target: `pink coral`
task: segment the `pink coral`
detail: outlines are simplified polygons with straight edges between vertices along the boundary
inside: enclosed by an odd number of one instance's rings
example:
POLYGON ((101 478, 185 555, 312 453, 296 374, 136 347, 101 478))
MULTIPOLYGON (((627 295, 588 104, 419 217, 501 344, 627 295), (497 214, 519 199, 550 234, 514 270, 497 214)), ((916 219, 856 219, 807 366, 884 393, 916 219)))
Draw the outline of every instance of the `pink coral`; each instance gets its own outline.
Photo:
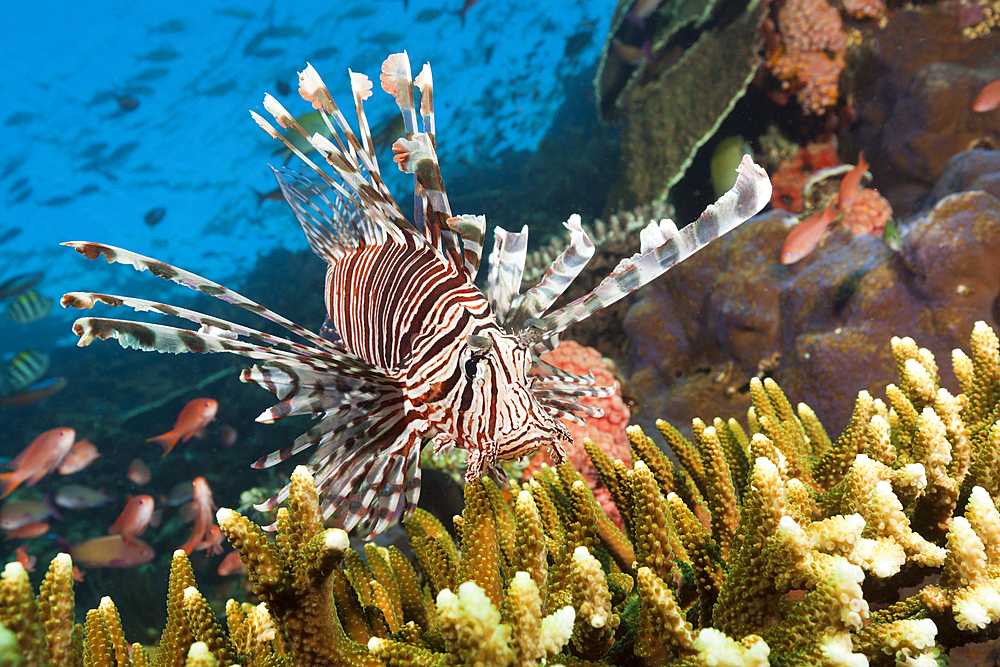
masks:
POLYGON ((892 209, 888 201, 875 190, 866 188, 860 191, 856 200, 846 214, 842 222, 843 226, 852 230, 854 234, 870 233, 877 236, 883 233, 885 225, 892 216, 892 209))
POLYGON ((840 164, 840 160, 837 154, 836 139, 823 143, 810 143, 800 149, 792 158, 784 160, 772 176, 772 202, 774 206, 794 213, 801 213, 804 209, 802 197, 802 189, 805 182, 810 175, 818 170, 840 164))
POLYGON ((840 14, 824 0, 787 0, 778 12, 777 25, 786 49, 793 52, 826 51, 836 52, 844 49, 846 45, 846 35, 843 30, 840 14))
MULTIPOLYGON (((601 505, 613 520, 620 525, 620 518, 608 491, 602 483, 583 446, 584 439, 589 438, 613 459, 620 459, 630 465, 630 450, 625 430, 629 422, 630 412, 623 400, 621 386, 616 383, 615 377, 609 369, 599 351, 593 348, 580 345, 574 341, 567 340, 560 343, 558 348, 542 356, 542 360, 558 368, 577 375, 594 374, 596 386, 617 386, 616 394, 607 398, 580 398, 582 403, 604 410, 603 418, 587 418, 587 427, 563 420, 574 442, 566 449, 569 460, 587 481, 601 505)), ((547 452, 538 451, 532 458, 524 473, 525 480, 544 464, 552 464, 547 452)))
POLYGON ((858 19, 871 18, 877 18, 883 16, 886 10, 886 4, 884 0, 843 0, 844 10, 853 17, 858 19))

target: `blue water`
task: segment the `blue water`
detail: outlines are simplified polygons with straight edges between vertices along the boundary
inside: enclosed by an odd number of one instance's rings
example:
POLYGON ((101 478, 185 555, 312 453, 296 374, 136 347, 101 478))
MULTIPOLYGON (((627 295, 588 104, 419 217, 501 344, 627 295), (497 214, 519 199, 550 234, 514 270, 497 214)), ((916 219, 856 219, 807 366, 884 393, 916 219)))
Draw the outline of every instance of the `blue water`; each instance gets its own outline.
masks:
MULTIPOLYGON (((297 96, 297 71, 312 62, 351 121, 355 121, 347 68, 367 75, 377 84, 365 110, 375 132, 398 110, 377 83, 381 63, 391 52, 408 51, 414 76, 428 60, 433 69, 438 151, 445 179, 501 192, 519 177, 498 167, 498 156, 534 150, 548 130, 573 126, 573 109, 592 108, 585 84, 597 61, 614 7, 614 0, 587 0, 539 5, 512 0, 481 0, 468 10, 463 27, 457 13, 464 0, 390 0, 323 3, 157 3, 128 1, 93 3, 4 3, 5 30, 0 45, 0 282, 24 272, 45 272, 37 291, 55 300, 67 291, 99 291, 184 304, 192 292, 124 266, 89 261, 58 242, 83 239, 122 247, 177 265, 237 289, 248 282, 247 295, 296 318, 279 305, 308 298, 317 327, 322 316, 322 264, 288 275, 288 255, 257 263, 276 249, 305 249, 302 232, 284 201, 258 201, 255 194, 276 188, 268 164, 280 165, 279 146, 250 119, 250 109, 267 116, 262 103, 265 92, 274 94, 296 116, 312 108, 297 96), (153 226, 143 219, 158 206, 166 212, 153 226), (573 81, 574 99, 566 106, 567 81, 573 81)), ((19 488, 10 498, 41 498, 68 482, 104 487, 117 501, 52 523, 52 532, 75 542, 105 534, 130 492, 155 494, 159 507, 175 483, 206 475, 219 506, 238 507, 241 492, 253 486, 280 487, 287 479, 289 464, 268 471, 250 470, 251 461, 290 442, 309 425, 303 418, 264 426, 253 419, 275 401, 269 393, 238 381, 244 360, 221 355, 162 355, 125 350, 110 341, 77 350, 70 322, 82 313, 55 308, 47 318, 26 326, 0 321, 0 367, 21 350, 36 348, 53 356, 48 376, 67 376, 68 387, 49 399, 27 406, 0 406, 6 429, 0 455, 13 457, 43 430, 64 425, 96 443, 103 455, 92 467, 67 479, 53 474, 32 488, 19 488), (199 395, 218 398, 220 410, 205 439, 183 443, 165 459, 148 437, 169 429, 185 402, 199 395), (153 469, 151 485, 139 488, 124 478, 133 457, 142 457, 153 469), (239 432, 232 450, 219 443, 226 427, 239 432)), ((95 606, 102 595, 114 590, 130 641, 153 641, 150 629, 160 627, 168 557, 191 531, 168 506, 163 525, 144 534, 160 556, 140 571, 90 570, 75 592, 80 610, 95 606)), ((399 173, 383 147, 380 164, 404 211, 411 211, 412 179, 399 173)), ((44 537, 24 542, 39 559, 36 581, 61 544, 44 537)), ((200 583, 212 582, 218 559, 193 556, 200 583)), ((0 546, 0 557, 11 558, 16 541, 0 546)), ((95 315, 134 317, 100 306, 95 315)))
MULTIPOLYGON (((90 240, 125 247, 235 286, 260 254, 279 247, 305 248, 304 238, 283 202, 266 201, 259 208, 252 188, 265 193, 275 187, 267 163, 280 164, 275 143, 248 117, 250 108, 261 113, 264 92, 275 94, 294 115, 311 109, 296 93, 296 73, 308 60, 317 68, 350 120, 354 121, 347 68, 369 75, 377 84, 366 108, 374 130, 396 110, 392 99, 378 88, 377 75, 386 55, 406 49, 415 75, 428 60, 433 67, 439 152, 446 180, 460 162, 487 163, 503 149, 535 149, 564 99, 560 81, 595 64, 613 11, 613 0, 537 4, 503 0, 482 0, 468 10, 464 27, 457 16, 463 0, 369 0, 331 3, 264 3, 62 2, 9 3, 0 54, 4 67, 0 80, 0 238, 18 228, 22 232, 0 245, 0 281, 29 270, 47 273, 38 290, 55 299, 70 290, 103 291, 176 301, 178 287, 146 280, 136 293, 137 273, 126 267, 100 267, 57 243, 68 240, 90 240), (567 39, 589 35, 589 44, 567 57, 567 39), (144 224, 144 216, 157 206, 167 211, 156 226, 144 224), (293 87, 285 97, 276 92, 279 80, 293 87)), ((68 323, 78 314, 57 309, 41 324, 0 329, 0 357, 31 347, 73 343, 68 323)), ((393 190, 404 193, 410 180, 393 175, 393 190)), ((386 155, 382 157, 382 172, 399 174, 386 155)))

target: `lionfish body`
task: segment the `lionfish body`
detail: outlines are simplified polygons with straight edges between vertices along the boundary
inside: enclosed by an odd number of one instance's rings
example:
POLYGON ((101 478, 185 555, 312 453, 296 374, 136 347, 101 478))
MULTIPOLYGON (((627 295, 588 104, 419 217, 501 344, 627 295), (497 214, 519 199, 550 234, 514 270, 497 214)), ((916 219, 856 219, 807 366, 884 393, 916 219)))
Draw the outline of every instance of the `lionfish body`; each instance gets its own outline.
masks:
MULTIPOLYGON (((550 308, 591 257, 595 249, 575 215, 566 224, 572 239, 537 286, 519 293, 527 244, 527 227, 517 234, 498 229, 489 263, 487 295, 475 286, 485 227, 484 217, 451 213, 437 161, 431 74, 427 64, 413 81, 406 53, 391 55, 382 66, 381 88, 393 95, 403 115, 407 135, 393 144, 394 161, 415 179, 414 222, 407 221, 381 178, 363 105, 373 86, 366 76, 350 73, 360 132, 354 133, 312 66, 300 74, 300 93, 321 113, 334 140, 317 133, 310 138, 278 102, 266 95, 265 106, 281 126, 301 132, 337 174, 330 177, 261 117, 251 112, 259 125, 297 154, 322 182, 316 183, 286 169, 274 173, 314 252, 327 262, 325 298, 328 318, 322 336, 306 330, 249 299, 195 274, 115 247, 85 242, 67 243, 86 256, 125 263, 244 308, 287 329, 305 342, 299 342, 175 306, 94 292, 65 294, 62 305, 88 309, 98 302, 180 317, 201 325, 197 331, 117 319, 81 318, 73 325, 82 345, 114 336, 123 346, 163 352, 232 352, 259 362, 241 376, 273 392, 280 401, 257 419, 266 423, 295 414, 310 414, 319 421, 288 446, 256 461, 254 467, 269 467, 305 449, 315 447, 310 463, 325 515, 347 531, 360 524, 374 536, 416 506, 420 485, 419 454, 424 444, 467 449, 467 481, 493 471, 497 459, 517 458, 546 446, 560 463, 569 437, 561 420, 601 415, 599 410, 582 405, 580 396, 607 396, 612 389, 593 386, 593 377, 575 376, 537 361, 539 354, 558 345, 558 336, 566 327, 635 290, 760 210, 770 198, 770 184, 764 171, 745 158, 735 187, 681 232, 668 220, 652 223, 641 233, 641 253, 625 260, 594 291, 551 313, 550 308), (421 132, 416 127, 415 88, 420 89, 421 132)), ((257 509, 273 509, 287 497, 288 486, 257 509)))

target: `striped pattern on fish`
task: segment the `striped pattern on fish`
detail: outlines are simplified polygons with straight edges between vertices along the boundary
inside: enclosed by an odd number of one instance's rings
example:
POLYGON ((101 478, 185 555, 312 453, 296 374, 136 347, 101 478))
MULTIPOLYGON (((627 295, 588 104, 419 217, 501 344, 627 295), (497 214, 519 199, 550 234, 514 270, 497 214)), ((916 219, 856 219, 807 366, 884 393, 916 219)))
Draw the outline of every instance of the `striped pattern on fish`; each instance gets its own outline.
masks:
MULTIPOLYGON (((346 530, 359 526, 373 536, 414 509, 420 490, 419 452, 428 441, 436 450, 456 446, 468 450, 467 481, 495 471, 496 460, 518 458, 546 446, 556 462, 563 462, 569 435, 560 419, 580 421, 601 411, 581 404, 580 397, 610 395, 614 388, 593 387, 593 376, 578 377, 539 361, 538 354, 557 345, 560 331, 643 285, 761 209, 771 197, 767 175, 747 158, 741 165, 736 185, 692 225, 679 232, 671 221, 654 222, 642 232, 641 253, 620 263, 613 274, 587 296, 549 314, 548 310, 592 257, 595 249, 576 215, 566 223, 571 241, 537 286, 520 294, 528 229, 515 233, 498 229, 489 264, 486 296, 473 284, 482 256, 485 218, 451 213, 437 158, 431 73, 427 64, 413 81, 406 53, 391 55, 382 66, 381 87, 396 98, 407 134, 393 144, 394 160, 401 170, 414 176, 415 207, 412 223, 406 219, 381 177, 363 104, 372 93, 373 83, 362 74, 350 73, 359 130, 354 132, 311 65, 300 74, 300 93, 320 112, 332 136, 308 136, 276 99, 266 95, 264 105, 282 128, 291 128, 305 136, 336 173, 331 176, 291 144, 276 127, 252 111, 256 123, 300 157, 321 183, 286 169, 274 170, 277 179, 314 252, 327 262, 324 336, 312 333, 247 298, 199 276, 119 248, 92 243, 67 243, 89 258, 125 263, 239 306, 287 329, 302 343, 185 309, 140 299, 93 293, 69 293, 62 305, 88 309, 98 303, 176 316, 200 325, 198 331, 122 320, 82 317, 73 325, 82 346, 97 338, 116 338, 123 346, 163 352, 232 352, 258 361, 241 378, 274 392, 279 402, 257 419, 268 423, 290 415, 309 414, 319 420, 291 444, 256 461, 254 467, 268 467, 315 446, 309 465, 317 484, 324 516, 346 530), (420 89, 419 132, 414 88, 420 89)), ((258 509, 273 509, 287 497, 288 486, 258 509)))
POLYGON ((11 302, 3 314, 4 319, 20 324, 29 324, 44 318, 50 313, 54 301, 30 288, 11 302))

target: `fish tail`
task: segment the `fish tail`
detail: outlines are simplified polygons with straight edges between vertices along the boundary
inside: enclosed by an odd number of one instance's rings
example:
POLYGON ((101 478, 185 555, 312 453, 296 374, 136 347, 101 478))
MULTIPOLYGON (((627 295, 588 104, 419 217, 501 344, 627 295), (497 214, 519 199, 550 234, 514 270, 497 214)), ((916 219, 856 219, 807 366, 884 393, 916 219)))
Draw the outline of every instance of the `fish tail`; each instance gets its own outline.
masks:
POLYGON ((197 527, 195 527, 191 535, 185 543, 177 548, 183 551, 189 556, 195 548, 202 540, 204 536, 204 530, 199 531, 197 527))
POLYGON ((13 471, 4 474, 0 474, 0 499, 7 497, 15 489, 20 485, 23 480, 17 475, 17 471, 13 471))
POLYGON ((172 430, 163 434, 149 438, 145 441, 150 442, 156 442, 162 446, 165 450, 162 456, 165 457, 177 443, 180 439, 181 435, 172 430))
POLYGON ((267 197, 266 193, 261 192, 256 189, 251 187, 251 190, 255 196, 257 200, 256 208, 259 209, 266 198, 267 197))

